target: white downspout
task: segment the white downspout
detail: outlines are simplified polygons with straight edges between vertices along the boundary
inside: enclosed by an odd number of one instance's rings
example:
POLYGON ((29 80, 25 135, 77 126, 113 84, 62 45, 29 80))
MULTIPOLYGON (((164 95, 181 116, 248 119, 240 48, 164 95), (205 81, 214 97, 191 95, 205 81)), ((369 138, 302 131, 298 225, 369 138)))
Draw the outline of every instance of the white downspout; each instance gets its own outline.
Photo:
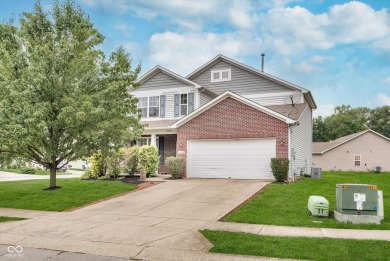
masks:
POLYGON ((291 139, 292 125, 289 125, 288 134, 288 158, 290 162, 291 167, 289 171, 291 176, 292 176, 293 183, 295 180, 295 178, 293 170, 293 160, 291 156, 291 139))

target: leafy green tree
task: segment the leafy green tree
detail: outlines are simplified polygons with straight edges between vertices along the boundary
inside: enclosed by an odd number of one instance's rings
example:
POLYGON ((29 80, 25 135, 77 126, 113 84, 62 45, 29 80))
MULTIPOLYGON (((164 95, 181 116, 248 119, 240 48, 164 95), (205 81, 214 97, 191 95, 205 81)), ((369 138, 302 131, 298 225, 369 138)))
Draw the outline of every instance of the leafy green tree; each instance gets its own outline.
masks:
POLYGON ((0 153, 20 156, 50 168, 50 189, 56 188, 56 171, 69 161, 91 155, 95 151, 122 147, 126 141, 136 138, 142 130, 139 120, 141 116, 137 108, 137 100, 128 93, 128 87, 134 83, 141 69, 139 64, 133 71, 131 67, 132 60, 122 47, 113 52, 107 60, 102 51, 97 48, 105 38, 96 30, 86 14, 70 0, 64 3, 54 2, 52 12, 44 12, 40 2, 35 3, 34 12, 21 14, 20 27, 14 26, 12 22, 0 24, 0 153))
POLYGON ((382 106, 371 110, 368 124, 371 129, 385 136, 390 138, 390 106, 382 106))
POLYGON ((326 142, 332 140, 368 129, 368 125, 370 113, 370 109, 364 107, 352 108, 348 105, 341 105, 334 108, 335 113, 327 117, 323 118, 320 116, 313 119, 313 141, 317 142, 320 141, 326 142))
POLYGON ((325 118, 324 121, 327 127, 328 131, 328 139, 332 140, 355 133, 368 129, 367 122, 368 124, 368 118, 370 110, 365 107, 352 108, 348 105, 343 105, 335 107, 335 114, 325 118))
POLYGON ((326 141, 329 140, 328 135, 329 135, 327 126, 324 121, 324 118, 320 116, 319 116, 313 119, 313 141, 316 142, 326 141))

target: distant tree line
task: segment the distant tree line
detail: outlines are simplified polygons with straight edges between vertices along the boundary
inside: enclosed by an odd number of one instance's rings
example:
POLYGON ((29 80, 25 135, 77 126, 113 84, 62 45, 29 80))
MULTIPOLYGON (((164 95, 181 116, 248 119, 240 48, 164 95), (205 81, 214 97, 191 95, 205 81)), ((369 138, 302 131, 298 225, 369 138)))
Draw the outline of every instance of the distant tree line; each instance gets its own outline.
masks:
POLYGON ((313 141, 318 142, 324 142, 332 140, 348 135, 359 132, 364 130, 371 129, 387 137, 390 137, 390 106, 383 106, 372 109, 365 107, 361 107, 353 108, 347 104, 335 107, 334 114, 327 117, 318 116, 313 119, 313 141))

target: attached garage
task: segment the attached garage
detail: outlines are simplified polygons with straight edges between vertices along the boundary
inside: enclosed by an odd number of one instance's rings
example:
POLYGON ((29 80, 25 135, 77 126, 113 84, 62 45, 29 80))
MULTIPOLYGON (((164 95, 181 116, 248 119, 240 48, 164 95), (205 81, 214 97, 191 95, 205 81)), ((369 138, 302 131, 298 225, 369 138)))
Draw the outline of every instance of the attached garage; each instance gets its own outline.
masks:
POLYGON ((206 139, 188 140, 187 149, 188 153, 187 158, 187 177, 192 178, 220 178, 243 179, 274 179, 271 171, 270 164, 271 158, 276 156, 276 138, 267 138, 265 139, 206 139))

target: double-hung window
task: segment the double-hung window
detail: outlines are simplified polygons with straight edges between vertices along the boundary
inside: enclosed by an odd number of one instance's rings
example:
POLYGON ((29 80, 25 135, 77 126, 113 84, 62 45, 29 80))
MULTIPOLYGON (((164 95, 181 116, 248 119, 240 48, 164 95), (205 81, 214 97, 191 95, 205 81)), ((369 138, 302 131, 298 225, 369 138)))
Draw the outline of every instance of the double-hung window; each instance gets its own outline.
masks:
POLYGON ((149 117, 159 117, 159 96, 152 96, 150 97, 149 98, 149 117))
POLYGON ((138 108, 141 109, 142 113, 142 117, 147 117, 148 113, 148 97, 141 97, 139 98, 138 99, 138 108))
POLYGON ((211 82, 212 82, 231 81, 231 69, 224 69, 220 70, 212 70, 211 73, 211 82))
POLYGON ((183 117, 183 115, 187 115, 188 113, 188 95, 186 94, 181 94, 180 97, 180 113, 183 117))
POLYGON ((354 155, 354 166, 361 166, 361 155, 354 155))

